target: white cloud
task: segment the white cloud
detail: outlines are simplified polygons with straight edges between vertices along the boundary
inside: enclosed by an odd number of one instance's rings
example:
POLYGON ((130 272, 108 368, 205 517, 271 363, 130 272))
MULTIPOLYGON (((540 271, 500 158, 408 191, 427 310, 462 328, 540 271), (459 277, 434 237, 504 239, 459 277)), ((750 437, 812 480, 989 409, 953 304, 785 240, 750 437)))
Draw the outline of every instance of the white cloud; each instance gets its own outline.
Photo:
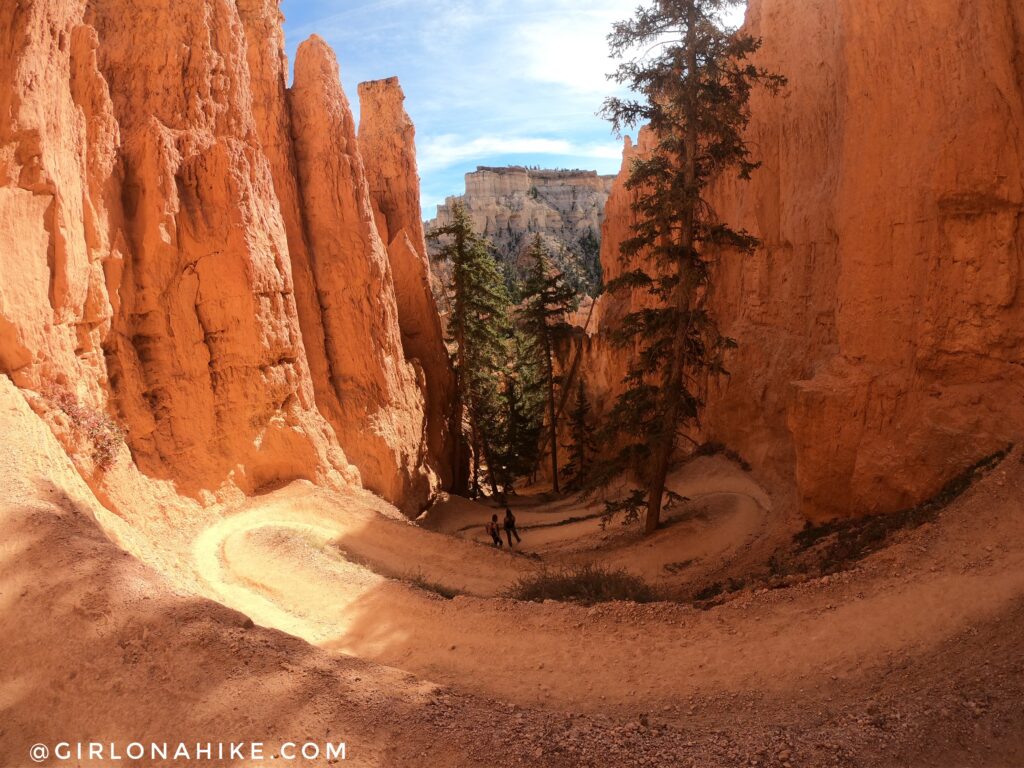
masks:
MULTIPOLYGON (((521 62, 523 74, 534 81, 559 85, 581 95, 608 95, 619 87, 606 77, 616 69, 619 62, 610 58, 607 39, 614 23, 629 18, 634 10, 633 3, 616 0, 593 0, 584 4, 574 0, 550 0, 543 5, 543 11, 527 12, 506 39, 510 55, 521 62)), ((745 3, 723 13, 723 21, 730 26, 738 26, 743 22, 745 3)))
POLYGON ((416 124, 424 202, 431 204, 461 190, 462 174, 479 164, 503 165, 509 162, 545 165, 571 164, 613 173, 621 162, 621 144, 612 136, 609 124, 598 116, 604 97, 615 94, 618 85, 605 78, 616 66, 608 57, 606 38, 614 22, 631 16, 637 3, 649 0, 308 0, 283 0, 290 51, 309 33, 319 33, 333 45, 341 62, 342 78, 356 110, 355 82, 399 75, 407 97, 406 107, 416 124))
POLYGON ((427 173, 446 168, 467 160, 513 154, 567 156, 585 158, 616 159, 621 156, 621 149, 613 143, 580 144, 564 139, 489 136, 467 139, 451 134, 428 137, 419 147, 419 165, 421 172, 427 173))
POLYGON ((554 10, 547 17, 522 23, 511 36, 511 41, 521 61, 524 74, 535 81, 560 85, 582 94, 604 95, 615 88, 606 78, 615 69, 616 63, 610 59, 606 39, 614 22, 629 14, 623 12, 621 3, 612 4, 590 3, 586 9, 568 7, 554 10))

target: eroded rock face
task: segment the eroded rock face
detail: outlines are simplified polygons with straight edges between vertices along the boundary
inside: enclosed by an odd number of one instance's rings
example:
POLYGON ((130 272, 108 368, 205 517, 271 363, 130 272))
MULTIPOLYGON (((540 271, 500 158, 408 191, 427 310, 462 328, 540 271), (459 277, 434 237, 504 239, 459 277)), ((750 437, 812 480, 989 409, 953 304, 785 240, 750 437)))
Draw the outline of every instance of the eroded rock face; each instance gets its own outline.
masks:
POLYGON ((387 254, 377 232, 353 127, 332 56, 318 40, 306 47, 289 105, 280 11, 275 0, 187 0, 176 3, 58 1, 2 4, 0 19, 0 267, 0 370, 24 388, 65 390, 86 407, 110 413, 122 424, 135 462, 150 476, 173 480, 181 491, 200 495, 226 485, 251 491, 297 478, 339 483, 357 477, 348 461, 357 466, 365 484, 412 513, 420 509, 438 485, 423 427, 423 382, 404 357, 387 254))
POLYGON ((387 252, 377 229, 362 158, 358 150, 354 120, 341 86, 335 56, 325 42, 315 37, 301 45, 296 56, 294 84, 289 93, 300 190, 309 239, 312 280, 323 308, 324 352, 339 406, 335 426, 346 453, 360 469, 366 487, 397 503, 402 509, 418 512, 435 482, 427 457, 423 392, 414 367, 404 358, 395 289, 387 252))
POLYGON ((112 390, 137 462, 147 473, 173 477, 188 489, 206 487, 233 472, 248 490, 298 477, 316 477, 322 446, 304 436, 319 431, 297 320, 287 242, 268 162, 256 134, 244 31, 233 3, 134 4, 131 29, 125 27, 125 7, 96 2, 87 12, 99 38, 98 63, 113 97, 113 111, 123 136, 120 154, 123 233, 128 248, 113 331, 105 343, 112 390))
MULTIPOLYGON (((724 181, 714 193, 714 204, 722 218, 763 238, 764 246, 748 261, 723 254, 713 303, 725 331, 741 344, 728 365, 733 375, 713 394, 706 419, 707 436, 739 450, 761 473, 795 489, 803 512, 815 518, 896 510, 929 498, 966 466, 1024 436, 1024 24, 1024 6, 1003 2, 870 5, 853 0, 818 0, 797 10, 790 0, 752 1, 747 28, 764 39, 762 63, 788 76, 791 86, 781 99, 756 95, 749 139, 764 164, 751 183, 724 181)), ((617 270, 617 246, 628 229, 629 204, 620 187, 609 202, 602 257, 607 272, 617 270)), ((592 367, 608 388, 622 364, 600 336, 591 340, 592 367)), ((605 306, 601 328, 610 328, 615 308, 605 306)))
MULTIPOLYGON (((614 177, 600 176, 594 171, 536 170, 518 167, 502 168, 481 167, 475 172, 467 174, 465 195, 450 198, 438 208, 436 218, 428 223, 428 227, 449 224, 453 205, 458 202, 464 206, 477 232, 490 240, 508 274, 521 275, 526 266, 523 257, 536 233, 542 236, 560 267, 580 290, 595 293, 600 284, 597 272, 598 252, 605 207, 614 177)), ((442 272, 445 265, 435 265, 442 272)))
POLYGON ((406 359, 422 368, 426 380, 427 427, 430 452, 437 460, 437 469, 445 486, 453 480, 454 447, 450 425, 455 382, 450 357, 445 346, 438 309, 430 286, 430 271, 421 216, 420 187, 415 145, 415 128, 403 106, 404 94, 396 78, 359 84, 360 107, 359 146, 364 162, 377 229, 386 244, 393 278, 402 343, 406 359))
POLYGON ((113 313, 111 295, 118 291, 123 244, 111 233, 104 216, 104 201, 115 179, 120 137, 107 87, 96 67, 94 31, 82 25, 80 10, 70 4, 4 4, 0 11, 0 72, 4 73, 0 94, 0 301, 0 368, 23 386, 35 384, 45 375, 75 389, 78 396, 97 404, 106 378, 101 343, 108 334, 113 313))

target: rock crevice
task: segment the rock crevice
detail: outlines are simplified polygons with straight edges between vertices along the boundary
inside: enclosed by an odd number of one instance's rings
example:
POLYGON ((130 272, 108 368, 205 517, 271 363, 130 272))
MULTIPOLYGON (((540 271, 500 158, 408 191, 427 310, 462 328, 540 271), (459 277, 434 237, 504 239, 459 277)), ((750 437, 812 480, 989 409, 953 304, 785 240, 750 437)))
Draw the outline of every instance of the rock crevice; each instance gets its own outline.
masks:
MULTIPOLYGON (((0 369, 24 388, 69 390, 74 400, 118 416, 137 467, 200 499, 229 486, 249 492, 298 478, 341 483, 358 471, 366 486, 415 515, 439 488, 447 469, 440 439, 424 450, 425 388, 403 347, 388 251, 377 231, 362 157, 333 56, 318 39, 304 45, 290 94, 279 7, 274 0, 188 0, 171 4, 61 0, 52 3, 6 4, 0 12, 1 70, 0 169, 0 369)), ((436 317, 413 318, 410 313, 437 311, 422 303, 410 309, 409 325, 437 323, 436 317)), ((440 381, 447 364, 442 347, 433 360, 440 381)))

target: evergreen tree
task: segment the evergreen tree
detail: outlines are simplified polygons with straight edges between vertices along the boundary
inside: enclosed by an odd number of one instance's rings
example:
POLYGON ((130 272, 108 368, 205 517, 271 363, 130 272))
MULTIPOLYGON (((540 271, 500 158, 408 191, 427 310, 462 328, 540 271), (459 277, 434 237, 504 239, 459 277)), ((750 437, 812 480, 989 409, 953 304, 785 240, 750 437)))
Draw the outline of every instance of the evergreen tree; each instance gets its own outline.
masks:
POLYGON ((654 147, 633 163, 626 187, 635 194, 633 235, 621 245, 621 255, 626 262, 652 264, 651 269, 634 269, 608 285, 607 290, 647 291, 645 306, 625 316, 617 335, 619 343, 632 345, 637 353, 626 378, 627 389, 612 412, 617 424, 635 439, 622 455, 635 463, 640 457, 648 470, 646 532, 651 533, 659 524, 667 472, 680 427, 698 425, 709 377, 724 373, 723 352, 735 343, 723 336, 706 306, 712 257, 724 248, 750 254, 758 240, 719 222, 704 196, 710 183, 724 171, 733 170, 744 180, 757 168, 742 134, 750 119, 749 99, 753 88, 761 85, 775 94, 786 80, 755 65, 749 59, 761 46, 761 40, 724 26, 720 14, 738 0, 656 0, 638 8, 634 18, 615 24, 609 40, 612 55, 619 59, 635 49, 643 52, 620 66, 613 78, 641 98, 607 98, 604 113, 616 130, 648 124, 654 147))
POLYGON ((462 204, 455 204, 449 224, 431 230, 427 236, 438 244, 436 258, 449 264, 450 277, 446 289, 450 297, 449 343, 454 349, 454 365, 457 382, 454 410, 456 423, 461 433, 457 438, 467 435, 473 451, 472 491, 479 495, 481 469, 485 465, 493 494, 499 493, 495 447, 501 439, 496 427, 501 421, 502 402, 500 384, 507 357, 506 340, 509 334, 509 301, 498 265, 490 254, 487 242, 473 231, 472 224, 462 204))
POLYGON ((601 291, 602 285, 602 266, 600 260, 600 241, 592 228, 580 237, 576 245, 579 255, 586 282, 586 291, 590 296, 597 297, 601 291))
POLYGON ((540 437, 543 427, 546 398, 540 363, 535 347, 523 333, 516 331, 510 340, 510 364, 504 380, 504 436, 502 465, 506 470, 505 484, 510 488, 515 478, 528 475, 535 469, 538 459, 540 437))
POLYGON ((586 394, 585 382, 582 376, 578 379, 575 403, 569 414, 570 443, 567 447, 569 462, 564 469, 564 473, 571 478, 571 487, 578 489, 587 485, 592 458, 598 452, 591 418, 591 407, 586 394))
POLYGON ((542 238, 538 233, 531 245, 528 255, 530 261, 528 274, 523 290, 523 300, 519 312, 521 328, 534 344, 541 363, 541 371, 547 399, 553 490, 559 492, 556 389, 558 382, 554 372, 554 353, 557 342, 572 332, 565 316, 579 305, 577 294, 565 282, 562 274, 555 269, 542 238))

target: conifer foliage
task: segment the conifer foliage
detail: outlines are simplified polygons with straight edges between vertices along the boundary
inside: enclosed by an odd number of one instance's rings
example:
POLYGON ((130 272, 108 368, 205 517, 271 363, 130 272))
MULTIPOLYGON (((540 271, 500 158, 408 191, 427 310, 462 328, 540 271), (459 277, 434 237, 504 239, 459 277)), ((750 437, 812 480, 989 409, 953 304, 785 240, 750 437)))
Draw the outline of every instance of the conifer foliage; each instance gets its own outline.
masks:
MULTIPOLYGON (((507 347, 510 330, 509 298, 498 265, 490 254, 486 241, 477 235, 464 208, 457 204, 453 209, 450 223, 430 231, 427 236, 438 244, 435 258, 450 264, 450 279, 446 289, 449 295, 450 315, 448 324, 449 344, 452 349, 457 382, 454 420, 461 432, 459 445, 468 443, 472 451, 471 491, 476 495, 480 494, 481 476, 486 468, 492 493, 499 495, 501 459, 500 433, 495 427, 504 421, 502 384, 507 364, 507 347)), ((464 455, 459 458, 461 467, 468 459, 464 455)))
POLYGON ((540 363, 539 370, 547 401, 549 440, 553 489, 556 494, 560 491, 557 435, 558 419, 556 393, 561 381, 555 374, 554 357, 557 343, 572 333, 566 316, 578 307, 578 295, 566 282, 563 275, 554 266, 540 234, 535 237, 528 253, 529 271, 522 292, 523 299, 518 312, 520 327, 533 346, 535 354, 540 363))
POLYGON ((506 493, 510 492, 515 479, 532 474, 537 467, 540 439, 543 430, 546 405, 546 390, 541 362, 537 354, 536 346, 520 329, 515 329, 509 341, 509 355, 504 384, 504 408, 502 430, 502 444, 501 465, 504 469, 503 477, 506 493))
POLYGON ((635 194, 633 235, 620 246, 624 262, 637 266, 606 286, 606 291, 632 291, 637 309, 625 316, 615 338, 637 351, 625 381, 627 388, 611 413, 616 428, 633 439, 620 458, 646 470, 646 532, 653 532, 659 524, 667 473, 680 428, 698 425, 709 378, 725 373, 723 355, 734 343, 723 335, 706 305, 713 257, 723 250, 749 255, 758 240, 719 221, 705 197, 709 184, 723 172, 733 171, 746 180, 757 167, 742 134, 750 120, 750 94, 756 86, 775 93, 786 84, 784 78, 757 66, 750 58, 761 47, 761 40, 724 26, 720 12, 739 4, 736 0, 655 0, 639 7, 633 18, 616 24, 608 38, 612 55, 620 59, 635 51, 641 52, 620 66, 613 78, 639 98, 607 98, 603 112, 617 132, 639 125, 649 125, 654 147, 634 161, 626 186, 635 194))
POLYGON ((569 415, 569 428, 570 442, 567 446, 569 463, 564 467, 564 474, 570 478, 570 487, 577 490, 586 487, 590 478, 591 463, 597 452, 597 447, 591 415, 591 406, 586 393, 586 384, 582 376, 578 379, 574 403, 569 415))

